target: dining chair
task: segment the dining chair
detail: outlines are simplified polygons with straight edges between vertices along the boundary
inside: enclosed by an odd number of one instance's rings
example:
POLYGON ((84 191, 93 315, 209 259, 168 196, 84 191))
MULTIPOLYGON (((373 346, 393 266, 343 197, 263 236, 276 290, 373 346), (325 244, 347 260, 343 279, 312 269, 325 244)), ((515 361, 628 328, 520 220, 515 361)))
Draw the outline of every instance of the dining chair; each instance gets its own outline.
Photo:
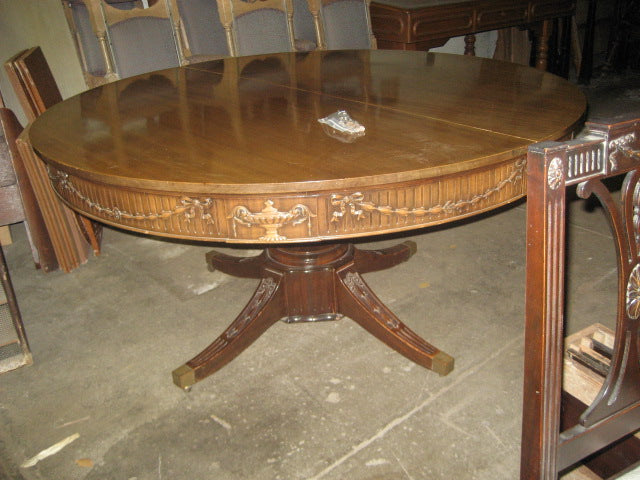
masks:
POLYGON ((176 38, 179 40, 178 45, 182 51, 180 56, 188 63, 226 56, 230 55, 230 47, 228 43, 224 27, 221 21, 216 0, 170 0, 170 4, 176 38))
POLYGON ((292 51, 296 50, 293 34, 293 9, 292 0, 262 0, 258 2, 247 2, 243 0, 217 0, 222 21, 227 32, 231 32, 232 42, 232 55, 239 56, 256 55, 292 51))
POLYGON ((170 12, 165 0, 156 0, 146 8, 137 7, 129 8, 122 8, 120 4, 110 4, 103 0, 85 0, 99 2, 106 27, 106 32, 110 43, 113 66, 119 78, 125 78, 148 72, 179 66, 182 62, 179 55, 170 12))
POLYGON ((527 158, 527 252, 524 384, 521 459, 521 480, 555 480, 559 473, 593 453, 640 429, 640 364, 639 343, 640 289, 640 119, 611 124, 589 123, 587 137, 565 142, 547 142, 530 146, 527 158), (616 251, 618 287, 616 304, 618 312, 611 312, 611 320, 615 319, 615 334, 610 365, 602 386, 594 400, 583 412, 575 425, 561 425, 561 404, 564 356, 565 282, 567 187, 577 185, 577 196, 584 199, 596 196, 609 222, 616 251), (609 189, 609 178, 626 173, 618 201, 609 189))
POLYGON ((32 356, 26 335, 21 315, 2 247, 0 245, 0 283, 4 292, 6 301, 0 302, 0 373, 4 373, 26 365, 31 365, 33 362, 32 356))
POLYGON ((308 0, 309 9, 315 21, 319 47, 330 50, 351 49, 375 49, 377 46, 375 37, 372 32, 369 7, 372 0, 308 0))
MULTIPOLYGON (((20 124, 12 111, 4 107, 4 101, 0 93, 0 225, 4 226, 15 223, 24 222, 27 229, 27 235, 31 245, 33 257, 36 265, 40 266, 40 253, 37 247, 38 238, 34 237, 25 218, 31 213, 23 203, 17 173, 14 167, 15 139, 21 128, 20 124)), ((7 263, 4 256, 2 245, 0 245, 0 281, 4 294, 4 300, 0 300, 0 374, 33 363, 32 357, 7 263)))
POLYGON ((85 3, 85 0, 62 0, 65 14, 78 56, 80 60, 85 81, 88 87, 94 87, 115 79, 115 74, 111 65, 107 60, 109 53, 108 41, 106 37, 106 29, 98 3, 85 3))
MULTIPOLYGON (((106 83, 117 80, 118 76, 115 70, 111 44, 108 36, 106 23, 102 7, 101 0, 62 0, 65 14, 81 65, 87 86, 91 88, 106 83)), ((142 7, 142 2, 138 0, 108 0, 108 4, 118 4, 114 7, 121 10, 129 10, 142 7)))

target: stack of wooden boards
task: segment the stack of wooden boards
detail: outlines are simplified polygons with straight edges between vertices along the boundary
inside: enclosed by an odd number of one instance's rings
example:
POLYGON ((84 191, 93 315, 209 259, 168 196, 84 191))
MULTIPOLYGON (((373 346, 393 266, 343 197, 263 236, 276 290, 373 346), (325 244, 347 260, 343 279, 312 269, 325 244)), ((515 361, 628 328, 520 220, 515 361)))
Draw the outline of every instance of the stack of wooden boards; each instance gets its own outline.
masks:
MULTIPOLYGON (((567 414, 567 410, 573 410, 577 404, 580 411, 593 402, 600 390, 610 367, 615 335, 610 329, 600 324, 596 323, 566 338, 563 381, 563 392, 571 397, 563 399, 563 419, 576 416, 571 413, 567 414)), ((596 455, 580 466, 562 476, 562 480, 600 480, 604 478, 617 478, 621 479, 636 478, 640 479, 640 473, 632 463, 640 448, 640 433, 620 442, 611 449, 596 455)))
MULTIPOLYGON (((63 204, 50 185, 46 165, 34 152, 28 140, 29 125, 16 139, 16 146, 29 183, 34 193, 38 208, 43 219, 47 235, 55 257, 49 258, 41 252, 36 262, 47 272, 57 265, 65 272, 69 272, 87 261, 92 249, 96 255, 100 253, 101 226, 77 214, 63 204)), ((39 47, 33 47, 18 54, 4 64, 12 85, 29 121, 33 121, 48 108, 63 100, 42 51, 39 47)))

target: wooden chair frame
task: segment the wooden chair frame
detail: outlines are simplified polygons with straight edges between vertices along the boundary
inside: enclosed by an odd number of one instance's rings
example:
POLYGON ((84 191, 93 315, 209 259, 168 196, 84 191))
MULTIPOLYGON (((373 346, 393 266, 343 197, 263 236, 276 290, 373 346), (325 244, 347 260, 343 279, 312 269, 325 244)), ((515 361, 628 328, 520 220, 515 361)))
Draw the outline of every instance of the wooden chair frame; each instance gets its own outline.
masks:
POLYGON ((187 58, 193 55, 190 49, 188 39, 180 13, 177 0, 168 0, 168 6, 176 44, 179 56, 180 65, 188 64, 187 58))
MULTIPOLYGON (((317 44, 319 49, 327 49, 323 17, 322 12, 323 7, 342 0, 307 0, 310 11, 313 17, 317 36, 317 44)), ((372 30, 370 11, 371 0, 362 0, 366 5, 366 20, 368 28, 370 48, 375 50, 377 47, 377 42, 372 30)))
MULTIPOLYGON (((92 4, 91 10, 97 11, 101 12, 105 30, 105 34, 99 32, 99 37, 102 46, 104 43, 103 37, 109 42, 108 38, 110 28, 119 23, 134 18, 149 18, 168 19, 172 27, 173 42, 176 50, 178 61, 182 65, 187 63, 183 54, 184 50, 181 40, 180 26, 179 21, 174 20, 170 7, 167 5, 166 0, 157 0, 147 8, 120 9, 111 5, 104 0, 82 0, 92 4)), ((115 63, 115 58, 113 49, 107 44, 103 48, 107 69, 111 72, 115 72, 116 78, 120 78, 115 63)), ((96 21, 96 25, 100 27, 100 22, 96 21)))
POLYGON ((78 30, 73 17, 69 0, 63 0, 64 9, 68 24, 75 42, 76 49, 81 59, 86 82, 89 87, 94 87, 99 85, 117 80, 119 78, 116 72, 109 42, 106 22, 103 11, 100 4, 100 0, 73 0, 82 3, 86 6, 88 12, 92 29, 98 41, 103 58, 105 69, 104 76, 100 77, 95 76, 86 71, 86 61, 84 57, 82 43, 79 37, 78 30))
MULTIPOLYGON (((182 16, 179 9, 178 0, 167 0, 172 18, 172 23, 174 30, 174 34, 179 52, 181 65, 186 65, 203 61, 224 58, 224 55, 210 55, 194 54, 191 49, 189 42, 187 33, 182 16)), ((226 34, 226 27, 225 29, 226 41, 228 50, 231 54, 230 36, 226 34)), ((221 12, 219 13, 220 22, 224 25, 221 12)), ((219 0, 215 1, 219 6, 219 0)))
POLYGON ((63 8, 67 22, 82 69, 86 84, 90 88, 104 84, 117 79, 110 58, 108 40, 106 34, 106 28, 99 8, 96 8, 92 0, 62 0, 63 8), (105 62, 105 71, 103 75, 96 75, 89 71, 88 63, 79 28, 74 17, 73 8, 74 4, 83 4, 87 9, 92 31, 98 42, 103 62, 105 62), (109 62, 105 61, 109 57, 109 62))
POLYGON ((287 21, 288 38, 290 47, 290 51, 295 51, 295 45, 293 21, 293 7, 292 0, 262 0, 259 2, 247 2, 240 0, 217 0, 220 18, 224 28, 229 46, 229 50, 232 56, 238 56, 237 39, 236 41, 237 31, 235 25, 235 19, 245 14, 264 9, 272 9, 281 11, 286 15, 287 21))
POLYGON ((555 480, 559 472, 573 465, 585 457, 640 428, 640 364, 638 322, 640 315, 640 237, 638 217, 640 204, 640 119, 611 125, 590 123, 588 137, 563 143, 550 142, 534 145, 529 149, 528 162, 526 322, 521 473, 521 480, 555 480), (593 194, 598 198, 610 223, 617 252, 618 276, 617 315, 614 349, 610 370, 599 393, 575 426, 560 432, 563 359, 564 281, 566 186, 576 184, 579 197, 586 198, 593 194), (602 179, 627 173, 622 187, 620 208, 602 179))

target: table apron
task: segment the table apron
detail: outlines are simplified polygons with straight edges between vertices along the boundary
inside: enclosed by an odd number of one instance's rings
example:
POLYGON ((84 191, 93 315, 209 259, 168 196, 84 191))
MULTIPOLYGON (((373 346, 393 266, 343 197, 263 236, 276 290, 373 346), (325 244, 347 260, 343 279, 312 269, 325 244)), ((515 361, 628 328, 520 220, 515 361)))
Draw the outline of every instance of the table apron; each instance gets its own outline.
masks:
POLYGON ((98 221, 138 232, 177 238, 242 243, 296 243, 356 237, 409 230, 448 222, 492 209, 516 200, 525 194, 525 156, 490 166, 430 179, 331 191, 255 194, 184 193, 113 186, 82 178, 49 166, 49 175, 55 191, 70 207, 98 221))

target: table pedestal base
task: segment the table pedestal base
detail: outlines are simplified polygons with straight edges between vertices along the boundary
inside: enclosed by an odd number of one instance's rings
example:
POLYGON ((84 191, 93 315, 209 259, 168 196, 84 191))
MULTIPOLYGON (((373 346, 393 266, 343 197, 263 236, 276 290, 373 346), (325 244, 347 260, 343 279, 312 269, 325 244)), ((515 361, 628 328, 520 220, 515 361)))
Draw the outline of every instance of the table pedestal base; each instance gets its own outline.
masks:
POLYGON ((337 244, 268 248, 260 255, 253 257, 234 257, 213 251, 207 254, 207 261, 212 268, 238 277, 257 278, 261 280, 253 296, 238 316, 220 336, 199 354, 173 372, 174 384, 186 389, 215 372, 231 361, 279 319, 289 323, 332 320, 347 316, 383 342, 411 360, 442 375, 446 375, 453 369, 454 359, 430 344, 408 328, 381 302, 365 282, 360 274, 389 268, 407 260, 416 250, 415 243, 408 241, 396 246, 380 250, 360 250, 349 244, 337 244))

